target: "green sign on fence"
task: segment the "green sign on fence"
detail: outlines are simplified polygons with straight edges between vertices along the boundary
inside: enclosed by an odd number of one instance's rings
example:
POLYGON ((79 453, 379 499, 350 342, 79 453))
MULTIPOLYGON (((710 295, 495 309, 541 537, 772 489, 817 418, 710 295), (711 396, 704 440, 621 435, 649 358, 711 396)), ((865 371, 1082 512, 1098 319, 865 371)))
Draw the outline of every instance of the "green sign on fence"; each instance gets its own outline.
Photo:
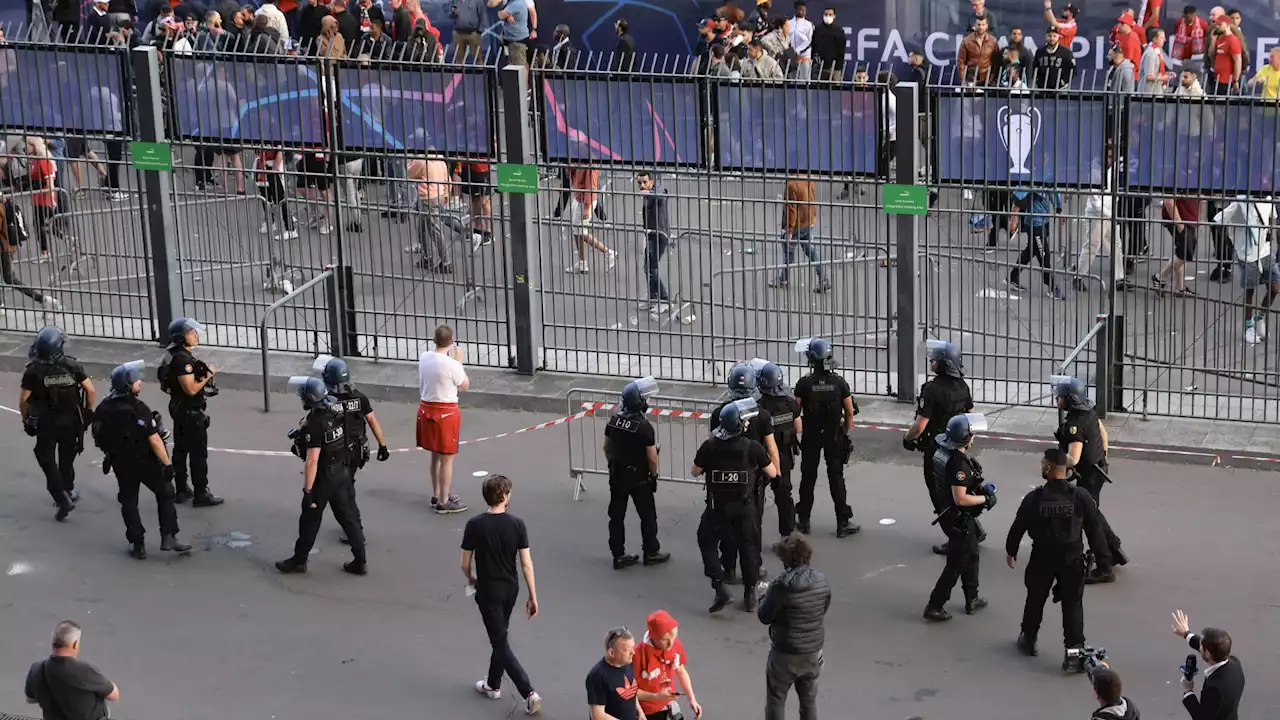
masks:
POLYGON ((130 142, 131 165, 135 170, 150 171, 172 171, 172 162, 171 147, 168 143, 148 142, 130 142))
POLYGON ((508 164, 497 164, 498 177, 497 182, 499 192, 509 193, 536 194, 538 190, 538 172, 536 166, 532 165, 508 164))
POLYGON ((923 216, 928 214, 928 187, 919 185, 909 185, 885 184, 882 190, 882 205, 886 214, 893 215, 914 215, 923 216))

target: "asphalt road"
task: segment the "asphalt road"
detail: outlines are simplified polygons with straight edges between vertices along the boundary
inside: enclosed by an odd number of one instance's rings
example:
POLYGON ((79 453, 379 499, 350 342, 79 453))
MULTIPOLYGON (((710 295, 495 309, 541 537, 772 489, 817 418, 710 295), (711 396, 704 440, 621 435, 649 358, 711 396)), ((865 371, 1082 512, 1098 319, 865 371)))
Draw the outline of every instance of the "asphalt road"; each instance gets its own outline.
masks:
MULTIPOLYGON (((228 717, 299 718, 510 717, 513 702, 482 700, 470 688, 487 666, 488 645, 457 568, 459 535, 468 515, 429 514, 426 459, 415 451, 366 469, 357 485, 370 544, 371 575, 354 579, 339 570, 347 555, 328 520, 307 576, 279 577, 270 563, 289 554, 295 536, 300 465, 294 458, 215 452, 211 457, 213 489, 229 500, 216 510, 179 509, 183 534, 198 546, 190 557, 165 557, 151 526, 152 557, 143 563, 127 558, 113 482, 98 474, 96 450, 88 451, 79 462, 82 502, 67 524, 56 523, 26 436, 10 416, 0 442, 10 468, 0 489, 0 564, 7 570, 1 595, 0 712, 25 712, 19 682, 29 664, 45 655, 52 625, 68 617, 84 625, 83 653, 122 688, 114 718, 200 720, 228 717)), ((1000 543, 1021 493, 1038 479, 1034 445, 985 451, 982 461, 1004 493, 986 523, 992 538, 982 553, 983 592, 992 602, 984 614, 930 627, 918 617, 943 562, 928 551, 939 535, 930 525, 916 455, 902 452, 895 433, 858 433, 859 458, 847 473, 860 536, 837 541, 829 501, 820 489, 814 515, 815 566, 829 575, 835 596, 827 620, 827 664, 819 689, 823 716, 893 719, 1005 720, 1035 716, 1084 717, 1095 703, 1085 678, 1061 676, 1054 643, 1060 628, 1056 606, 1047 609, 1039 659, 1023 659, 1013 650, 1022 604, 1021 572, 1005 569, 1000 543)), ((651 610, 664 607, 680 620, 697 693, 710 718, 760 716, 768 633, 754 618, 735 610, 707 616, 711 593, 697 560, 694 537, 702 500, 696 487, 664 484, 657 498, 661 540, 675 558, 667 567, 612 571, 604 533, 606 496, 601 479, 589 477, 582 502, 573 503, 563 427, 466 446, 457 463, 456 488, 473 509, 479 504, 477 474, 502 471, 516 481, 512 511, 526 519, 531 535, 543 613, 533 620, 513 619, 512 642, 545 700, 543 717, 570 720, 585 716, 583 677, 601 654, 604 630, 622 623, 637 629, 651 610)), ((1176 668, 1188 651, 1169 631, 1169 613, 1178 606, 1189 612, 1193 624, 1227 627, 1250 679, 1243 710, 1251 718, 1280 714, 1280 690, 1261 680, 1280 670, 1273 596, 1280 587, 1274 566, 1276 473, 1117 457, 1105 506, 1132 559, 1118 583, 1086 591, 1087 637, 1108 650, 1130 696, 1148 718, 1181 717, 1176 668)), ((251 393, 225 392, 212 403, 211 444, 221 448, 280 451, 298 413, 283 408, 264 416, 251 393)), ((465 413, 463 437, 477 438, 532 425, 547 416, 471 410, 465 413)), ((380 403, 376 409, 396 449, 411 443, 412 404, 380 403)), ((17 376, 0 374, 0 393, 17 396, 17 376)), ((143 519, 154 526, 153 504, 143 498, 143 519)), ((159 405, 159 393, 147 387, 143 398, 159 405)), ((777 537, 769 520, 765 540, 777 537)))

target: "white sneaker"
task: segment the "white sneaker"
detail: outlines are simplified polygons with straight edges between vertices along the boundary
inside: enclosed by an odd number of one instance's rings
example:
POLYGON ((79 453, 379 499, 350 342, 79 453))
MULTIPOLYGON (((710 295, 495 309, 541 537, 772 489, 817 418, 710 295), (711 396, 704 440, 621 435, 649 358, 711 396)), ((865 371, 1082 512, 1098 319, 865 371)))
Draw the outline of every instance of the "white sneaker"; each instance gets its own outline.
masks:
POLYGON ((487 684, 487 680, 480 680, 475 685, 476 692, 487 697, 492 700, 500 699, 501 695, 500 689, 492 689, 487 684))
POLYGON ((652 307, 650 314, 655 318, 659 317, 671 311, 672 306, 667 302, 660 302, 652 307))
POLYGON ((617 258, 617 251, 610 250, 607 254, 607 270, 611 270, 615 267, 617 258))
POLYGON ((266 234, 270 231, 267 223, 260 224, 259 233, 262 234, 266 234))
POLYGON ((656 301, 644 300, 640 300, 637 305, 638 309, 642 311, 651 309, 650 308, 654 305, 656 301))
POLYGON ((407 254, 411 254, 419 252, 420 247, 416 244, 412 244, 404 247, 403 252, 407 254))
POLYGON ((54 297, 46 295, 43 300, 43 304, 45 308, 52 311, 56 311, 61 309, 60 302, 54 297))
POLYGON ((1246 343, 1250 345, 1256 345, 1260 343, 1261 339, 1258 334, 1255 327, 1253 325, 1246 327, 1244 338, 1246 343))
POLYGON ((525 699, 525 711, 526 715, 535 715, 540 711, 542 699, 536 692, 531 692, 529 696, 525 699))
POLYGON ((299 236, 298 230, 294 229, 292 230, 284 230, 277 238, 278 241, 288 241, 297 239, 299 236))
POLYGON ((1256 335, 1260 341, 1265 340, 1267 333, 1267 327, 1265 318, 1259 318, 1255 320, 1254 327, 1256 335))
POLYGON ((587 262, 585 260, 574 263, 564 271, 567 273, 572 273, 585 274, 589 272, 589 268, 587 262))
POLYGON ((324 224, 319 229, 319 235, 324 236, 331 234, 332 230, 332 226, 328 224, 324 224))

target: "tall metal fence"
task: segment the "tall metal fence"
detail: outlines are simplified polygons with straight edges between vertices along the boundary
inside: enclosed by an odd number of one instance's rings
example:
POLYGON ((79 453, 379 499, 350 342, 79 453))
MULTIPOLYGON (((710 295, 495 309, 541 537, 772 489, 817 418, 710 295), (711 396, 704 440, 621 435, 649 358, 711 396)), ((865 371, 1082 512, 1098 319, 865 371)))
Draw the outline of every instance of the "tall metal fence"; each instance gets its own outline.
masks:
POLYGON ((469 348, 468 361, 494 367, 719 382, 733 363, 764 356, 800 372, 794 342, 809 336, 831 337, 855 391, 911 399, 924 378, 922 339, 941 336, 961 345, 979 402, 1043 404, 1046 377, 1066 363, 1089 380, 1106 410, 1274 422, 1280 414, 1280 382, 1261 304, 1271 284, 1270 252, 1259 249, 1272 233, 1280 118, 1275 101, 1243 95, 1208 97, 1176 77, 1177 94, 1119 94, 1106 87, 1110 75, 1081 76, 1062 90, 896 83, 915 71, 847 67, 832 80, 778 79, 766 63, 742 73, 683 59, 533 56, 532 70, 501 66, 505 58, 449 63, 405 49, 344 57, 55 45, 9 38, 0 79, 0 129, 7 133, 6 192, 28 220, 32 240, 9 257, 3 290, 10 329, 57 322, 80 334, 152 338, 179 313, 205 320, 212 344, 257 348, 264 318, 270 348, 409 360, 425 348, 434 325, 449 322, 469 348), (332 266, 337 293, 291 293, 332 266), (58 174, 51 187, 40 150, 26 138, 45 139, 58 174))

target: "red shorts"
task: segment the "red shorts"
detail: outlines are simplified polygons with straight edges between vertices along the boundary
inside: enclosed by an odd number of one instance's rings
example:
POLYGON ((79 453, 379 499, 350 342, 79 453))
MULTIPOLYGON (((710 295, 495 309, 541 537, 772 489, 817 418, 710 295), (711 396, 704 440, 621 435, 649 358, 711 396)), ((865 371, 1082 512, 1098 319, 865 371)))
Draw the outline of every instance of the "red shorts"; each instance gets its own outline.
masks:
POLYGON ((419 447, 430 452, 451 455, 459 453, 460 413, 457 403, 420 402, 416 425, 416 439, 419 447))

